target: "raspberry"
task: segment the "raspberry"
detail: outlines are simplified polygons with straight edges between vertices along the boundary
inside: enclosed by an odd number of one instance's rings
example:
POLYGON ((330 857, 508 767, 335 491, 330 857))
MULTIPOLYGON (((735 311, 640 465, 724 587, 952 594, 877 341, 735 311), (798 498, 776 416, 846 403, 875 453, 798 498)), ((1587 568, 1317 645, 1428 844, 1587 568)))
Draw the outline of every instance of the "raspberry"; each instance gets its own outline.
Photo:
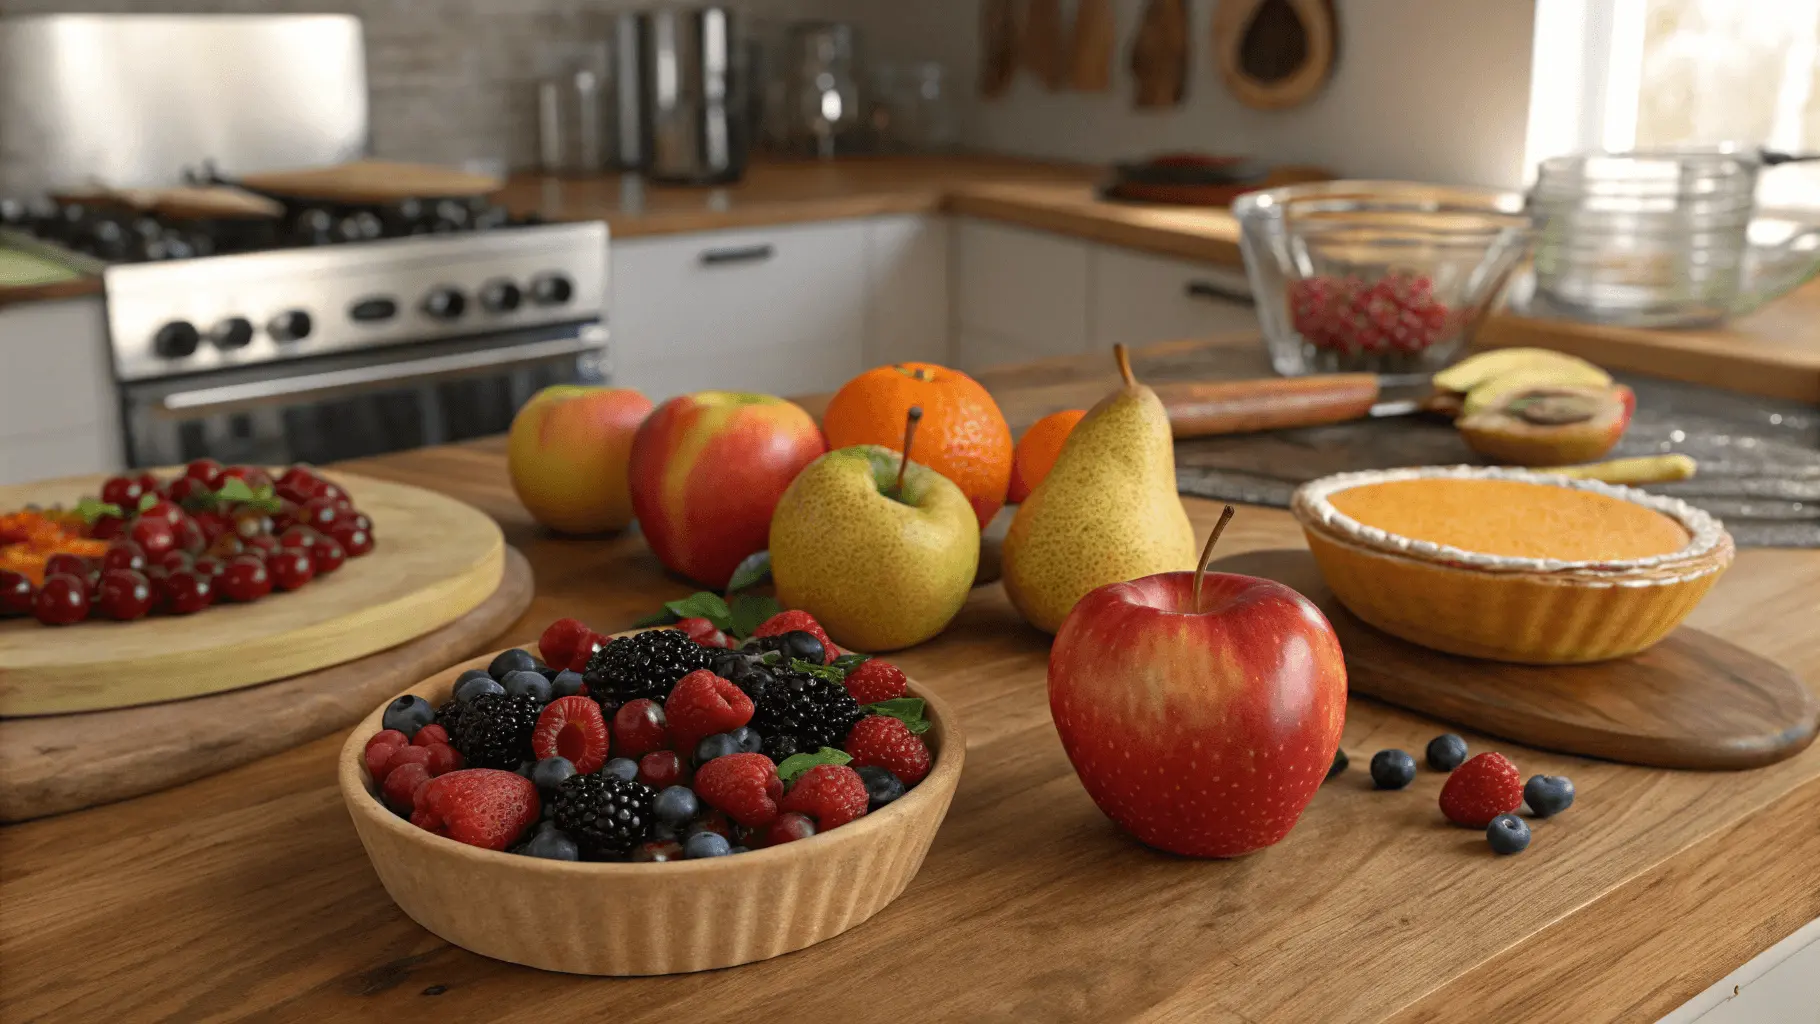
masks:
POLYGON ((815 820, 818 831, 827 831, 845 824, 867 813, 869 798, 863 781, 854 769, 846 765, 822 764, 811 768, 798 777, 781 804, 783 810, 805 814, 815 820))
POLYGON ((752 719, 755 708, 752 699, 730 681, 717 676, 707 668, 691 672, 678 681, 665 704, 665 714, 669 723, 672 743, 677 750, 690 751, 704 737, 731 731, 745 725, 752 719))
POLYGON ((1487 752, 1474 756, 1452 772, 1440 792, 1439 805, 1444 815, 1455 824, 1484 829, 1499 815, 1515 812, 1523 800, 1523 782, 1517 767, 1499 753, 1487 752))
POLYGON ((385 766, 395 748, 409 745, 409 741, 401 730, 387 729, 375 734, 367 743, 364 749, 365 766, 376 784, 383 781, 385 766))
POLYGON ((415 796, 419 788, 431 780, 431 773, 423 763, 410 762, 397 765, 388 774, 383 788, 384 802, 394 811, 407 815, 413 813, 415 796))
POLYGON ((392 747, 390 755, 385 761, 379 774, 375 776, 375 782, 383 782, 391 773, 404 764, 411 763, 427 766, 431 758, 428 748, 401 745, 392 747))
POLYGON ((430 746, 434 744, 448 744, 450 740, 448 732, 443 726, 432 723, 420 727, 416 734, 411 738, 411 744, 417 746, 430 746))
POLYGON ((851 763, 855 768, 869 765, 882 767, 892 772, 907 786, 915 785, 927 775, 931 766, 931 756, 925 744, 903 721, 888 716, 874 715, 863 719, 849 731, 844 748, 852 759, 851 763))
POLYGON ((780 635, 794 631, 803 631, 814 635, 822 644, 825 652, 824 663, 832 663, 838 655, 837 647, 817 621, 806 611, 794 610, 782 612, 769 618, 754 631, 753 636, 760 638, 780 635))
MULTIPOLYGON (((773 762, 762 754, 740 753, 717 758, 702 766, 696 773, 694 788, 700 798, 710 806, 725 813, 739 824, 749 827, 762 827, 774 820, 779 812, 777 801, 784 791, 773 762)), ((861 807, 865 806, 863 785, 861 791, 861 807)))
POLYGON ((641 698, 627 702, 614 715, 612 728, 614 756, 632 759, 636 759, 652 751, 665 748, 669 743, 669 731, 664 707, 653 700, 641 698))
POLYGON ((458 751, 448 744, 439 743, 424 747, 432 754, 426 765, 430 776, 435 777, 463 768, 463 761, 458 751))
POLYGON ((736 646, 735 642, 706 618, 694 617, 682 619, 674 625, 697 643, 704 646, 731 649, 736 646))
POLYGON ((584 696, 570 696, 554 700, 544 708, 537 721, 532 738, 532 748, 538 760, 559 756, 569 759, 578 774, 591 774, 604 764, 608 756, 610 743, 607 725, 597 703, 584 696))
POLYGON ((611 641, 610 636, 590 631, 578 641, 571 658, 563 667, 576 672, 583 672, 595 655, 611 641))
POLYGON ((906 693, 907 679, 903 671, 893 664, 872 657, 847 673, 844 681, 846 688, 859 704, 867 705, 903 697, 906 693))
POLYGON ((658 790, 683 783, 686 773, 686 764, 676 751, 660 750, 645 754, 639 761, 638 773, 635 780, 658 790))
POLYGON ((579 650, 591 632, 585 624, 573 618, 563 618, 555 621, 544 631, 538 643, 538 647, 543 659, 547 664, 561 668, 575 668, 573 663, 579 650))

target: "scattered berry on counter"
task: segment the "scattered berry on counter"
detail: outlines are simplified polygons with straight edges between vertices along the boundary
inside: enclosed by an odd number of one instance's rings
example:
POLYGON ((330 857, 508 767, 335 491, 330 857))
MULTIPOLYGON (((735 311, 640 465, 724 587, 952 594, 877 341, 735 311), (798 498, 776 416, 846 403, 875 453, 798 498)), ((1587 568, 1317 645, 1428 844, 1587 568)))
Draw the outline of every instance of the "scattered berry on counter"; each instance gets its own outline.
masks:
POLYGON ((1426 748, 1425 755, 1428 766, 1435 771, 1450 772, 1459 767, 1466 759, 1468 752, 1468 746, 1465 740, 1457 734, 1446 733, 1431 739, 1426 748))
POLYGON ((615 757, 606 762, 601 771, 605 775, 627 781, 635 781, 638 771, 638 762, 629 758, 615 757))
POLYGON ((429 746, 433 744, 448 744, 451 740, 445 727, 432 721, 430 723, 420 726, 410 741, 412 745, 421 746, 429 746))
POLYGON ((809 838, 816 834, 817 829, 814 820, 802 813, 796 812, 783 813, 763 831, 763 845, 769 847, 809 838))
POLYGON ((755 710, 753 700, 730 681, 717 676, 707 669, 698 669, 684 676, 675 685, 664 704, 664 711, 673 741, 678 747, 689 749, 708 736, 726 733, 745 725, 752 719, 755 710))
POLYGON ((690 859, 697 859, 730 855, 733 851, 730 842, 721 835, 711 831, 703 831, 690 834, 684 844, 685 856, 690 859))
POLYGON ((844 683, 848 691, 860 705, 868 705, 904 697, 907 691, 907 679, 901 668, 877 658, 870 658, 847 673, 844 683))
POLYGON ((500 681, 507 694, 531 697, 541 704, 548 703, 552 698, 552 685, 548 677, 533 669, 509 671, 500 681))
POLYGON ((636 780, 657 789, 661 789, 685 782, 688 770, 681 755, 670 749, 649 752, 639 759, 636 780))
POLYGON ((451 732, 454 747, 471 767, 511 771, 530 756, 532 733, 543 709, 533 697, 502 694, 477 696, 463 706, 457 725, 451 732))
POLYGON ((411 738, 422 726, 430 724, 434 720, 435 709, 423 698, 413 695, 406 695, 398 698, 389 704, 382 718, 382 728, 397 730, 411 738))
POLYGON ((562 783, 577 773, 575 765, 563 756, 552 756, 536 761, 532 768, 530 778, 540 791, 548 793, 556 790, 562 783))
POLYGON ((557 829, 539 831, 518 851, 529 856, 552 860, 575 861, 580 859, 579 847, 569 836, 557 829))
POLYGON ((855 769, 865 786, 868 798, 868 811, 875 811, 901 797, 906 790, 904 783, 888 769, 875 765, 863 765, 855 769))
POLYGON ((626 702, 613 715, 613 744, 615 757, 636 759, 647 753, 667 747, 671 741, 666 712, 664 706, 649 698, 639 698, 626 702))
POLYGON ((1330 780, 1347 771, 1350 765, 1350 759, 1343 749, 1336 748, 1335 755, 1323 781, 1330 780))
POLYGON ((386 775, 383 787, 384 800, 388 807, 402 815, 409 816, 414 810, 415 796, 419 788, 431 780, 432 775, 426 763, 409 762, 395 765, 386 775))
MULTIPOLYGON (((608 728, 597 703, 586 697, 569 696, 550 702, 540 714, 532 735, 532 750, 539 760, 560 757, 572 762, 576 774, 587 775, 599 769, 608 759, 610 743, 608 728)), ((508 688, 512 681, 532 674, 515 671, 508 678, 508 688)), ((538 674, 537 678, 547 689, 548 681, 538 674)))
POLYGON ((822 764, 811 768, 798 777, 789 789, 780 805, 782 810, 808 815, 822 831, 839 827, 867 813, 869 796, 864 782, 853 768, 844 764, 822 764))
POLYGON ((1519 817, 1514 814, 1501 814, 1491 820, 1486 829, 1487 840, 1492 850, 1499 855, 1509 855, 1518 853, 1526 849, 1531 840, 1531 831, 1528 825, 1519 817))
POLYGON ((931 765, 930 753, 921 739, 899 718, 872 714, 855 724, 846 737, 844 748, 851 757, 854 768, 874 765, 888 769, 906 785, 913 785, 921 781, 929 772, 931 765))
POLYGON ((1498 816, 1516 811, 1523 801, 1523 784, 1517 767, 1499 753, 1485 752, 1470 758, 1450 775, 1439 796, 1439 805, 1444 815, 1452 822, 1466 827, 1485 828, 1498 816))
POLYGON ((615 638, 593 655, 583 674, 592 696, 599 700, 621 703, 640 698, 662 700, 679 680, 693 670, 707 668, 715 653, 697 644, 686 635, 674 629, 653 629, 626 637, 615 638))
POLYGON ((783 785, 771 760, 762 754, 746 754, 736 753, 706 762, 695 774, 694 788, 700 799, 713 808, 724 812, 736 822, 749 828, 763 827, 775 819, 779 811, 778 801, 783 795, 783 785))
POLYGON ((469 845, 502 851, 514 844, 541 816, 541 804, 535 785, 513 772, 471 767, 433 778, 417 790, 411 821, 419 827, 469 845))
POLYGON ((564 781, 556 792, 554 819, 561 830, 576 840, 585 856, 625 855, 647 838, 654 820, 653 807, 656 793, 643 784, 601 774, 574 776, 564 781))
POLYGON ((1384 790, 1399 790, 1408 786, 1415 779, 1416 767, 1414 759, 1406 752, 1399 749, 1387 749, 1375 753, 1368 768, 1376 788, 1384 790))
POLYGON ((808 612, 797 610, 781 612, 762 623, 753 632, 753 638, 780 637, 787 633, 799 631, 809 633, 823 648, 823 663, 832 662, 837 652, 836 646, 819 624, 808 612))
POLYGON ((1549 818, 1564 811, 1573 805, 1576 793, 1574 785, 1571 780, 1563 776, 1536 775, 1527 780, 1522 791, 1523 801, 1528 804, 1532 814, 1539 818, 1549 818))

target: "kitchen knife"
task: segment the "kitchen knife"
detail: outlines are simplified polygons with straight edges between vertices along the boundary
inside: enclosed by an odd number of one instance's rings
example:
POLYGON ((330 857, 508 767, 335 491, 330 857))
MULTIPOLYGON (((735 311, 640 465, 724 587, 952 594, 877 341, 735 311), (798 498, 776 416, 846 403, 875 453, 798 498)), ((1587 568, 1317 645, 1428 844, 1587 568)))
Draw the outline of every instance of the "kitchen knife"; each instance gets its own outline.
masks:
POLYGON ((1165 383, 1153 387, 1167 411, 1175 438, 1180 439, 1337 423, 1364 418, 1414 414, 1428 408, 1428 375, 1382 375, 1357 373, 1231 381, 1165 383), (1386 397, 1390 391, 1405 397, 1386 397))

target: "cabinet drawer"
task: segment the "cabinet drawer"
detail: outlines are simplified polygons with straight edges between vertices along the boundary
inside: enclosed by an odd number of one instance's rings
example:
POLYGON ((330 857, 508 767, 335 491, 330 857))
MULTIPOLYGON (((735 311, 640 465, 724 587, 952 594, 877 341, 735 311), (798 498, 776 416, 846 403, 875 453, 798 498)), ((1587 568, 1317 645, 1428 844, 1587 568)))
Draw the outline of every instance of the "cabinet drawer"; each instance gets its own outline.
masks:
POLYGON ((1247 300, 1251 291, 1242 268, 1189 262, 1107 247, 1096 247, 1093 253, 1092 343, 1096 350, 1120 343, 1131 345, 1204 337, 1233 331, 1256 330, 1257 322, 1254 309, 1247 300))
MULTIPOLYGON (((1029 358, 1085 352, 1088 348, 1088 315, 1089 245, 1069 238, 974 220, 961 220, 955 232, 953 282, 957 339, 982 332, 1016 344, 1029 358)), ((957 345, 955 357, 963 366, 980 361, 957 345)))

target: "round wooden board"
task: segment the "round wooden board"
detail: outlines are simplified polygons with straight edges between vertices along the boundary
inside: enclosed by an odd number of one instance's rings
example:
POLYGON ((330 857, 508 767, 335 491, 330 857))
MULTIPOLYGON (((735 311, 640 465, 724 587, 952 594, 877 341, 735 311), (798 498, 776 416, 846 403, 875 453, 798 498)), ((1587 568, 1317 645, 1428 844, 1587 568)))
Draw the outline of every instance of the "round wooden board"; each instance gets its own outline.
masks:
MULTIPOLYGON (((436 630, 475 608, 500 585, 505 547, 501 532, 492 519, 467 504, 418 488, 341 473, 327 473, 374 522, 375 550, 292 593, 277 593, 252 604, 215 606, 189 617, 156 616, 130 623, 91 621, 68 627, 50 628, 29 619, 0 621, 0 717, 42 715, 115 708, 182 699, 264 683, 355 660, 436 630)), ((0 488, 0 508, 73 502, 98 490, 104 478, 93 475, 0 488)))

